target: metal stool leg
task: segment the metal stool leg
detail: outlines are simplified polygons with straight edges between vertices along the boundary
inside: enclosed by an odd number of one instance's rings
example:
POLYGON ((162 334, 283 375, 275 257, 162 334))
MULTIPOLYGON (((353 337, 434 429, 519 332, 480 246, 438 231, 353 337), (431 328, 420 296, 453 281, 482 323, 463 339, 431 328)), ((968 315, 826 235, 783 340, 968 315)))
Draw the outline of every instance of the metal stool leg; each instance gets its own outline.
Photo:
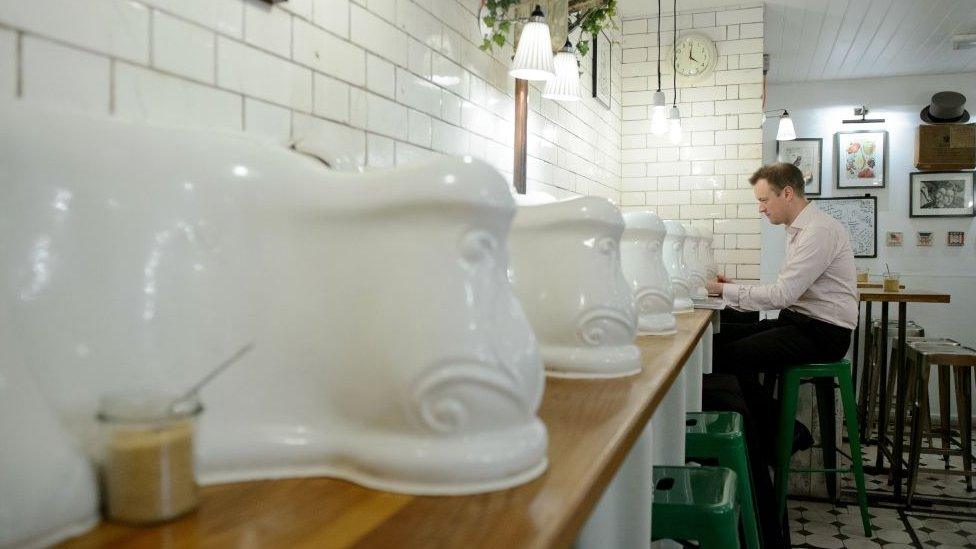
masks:
POLYGON ((942 440, 941 444, 943 451, 944 466, 947 471, 950 467, 950 461, 949 452, 951 448, 951 438, 952 434, 950 422, 950 392, 951 386, 950 367, 946 365, 938 365, 938 372, 939 397, 940 419, 940 429, 942 440))
MULTIPOLYGON (((972 436, 970 371, 969 367, 954 366, 953 369, 956 376, 957 417, 959 423, 960 435, 963 457, 963 465, 966 472, 972 472, 972 436)), ((972 491, 972 477, 967 475, 967 491, 972 491)))

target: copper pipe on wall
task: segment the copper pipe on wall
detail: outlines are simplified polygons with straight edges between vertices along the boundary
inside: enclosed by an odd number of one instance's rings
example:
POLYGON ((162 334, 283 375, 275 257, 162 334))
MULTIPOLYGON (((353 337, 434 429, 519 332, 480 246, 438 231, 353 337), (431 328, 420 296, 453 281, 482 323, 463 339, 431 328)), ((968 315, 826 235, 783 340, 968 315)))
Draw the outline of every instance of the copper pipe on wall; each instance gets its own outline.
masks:
POLYGON ((515 124, 514 147, 514 162, 513 183, 517 194, 526 194, 526 159, 527 149, 526 145, 527 135, 527 106, 528 80, 515 79, 515 124))

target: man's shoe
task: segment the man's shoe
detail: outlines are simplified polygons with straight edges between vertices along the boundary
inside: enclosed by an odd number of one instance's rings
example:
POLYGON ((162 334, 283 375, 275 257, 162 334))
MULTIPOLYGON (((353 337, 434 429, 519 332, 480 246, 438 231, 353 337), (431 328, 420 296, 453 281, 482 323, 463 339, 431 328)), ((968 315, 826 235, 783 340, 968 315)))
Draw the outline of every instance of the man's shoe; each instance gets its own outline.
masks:
POLYGON ((792 447, 792 452, 793 454, 810 449, 814 445, 814 440, 810 431, 804 424, 796 420, 794 424, 794 429, 792 447))

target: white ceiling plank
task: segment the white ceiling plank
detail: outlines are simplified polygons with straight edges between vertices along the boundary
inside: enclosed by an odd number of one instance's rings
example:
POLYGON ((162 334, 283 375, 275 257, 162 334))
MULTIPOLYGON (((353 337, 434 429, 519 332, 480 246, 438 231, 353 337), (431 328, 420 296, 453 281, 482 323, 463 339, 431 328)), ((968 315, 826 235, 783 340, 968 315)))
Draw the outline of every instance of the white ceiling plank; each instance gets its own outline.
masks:
POLYGON ((879 30, 891 11, 893 0, 872 0, 861 28, 858 32, 844 60, 840 65, 836 76, 840 78, 848 77, 852 71, 862 59, 871 43, 876 39, 879 30))
MULTIPOLYGON (((785 21, 785 16, 782 9, 781 9, 771 3, 766 6, 764 13, 764 18, 766 22, 764 26, 764 50, 767 52, 778 52, 782 51, 785 21)), ((777 62, 771 58, 771 72, 776 70, 775 63, 777 62)))
POLYGON ((819 43, 812 57, 804 80, 817 80, 822 73, 833 49, 833 45, 841 27, 846 12, 850 4, 849 0, 831 0, 826 12, 819 39, 819 43))
POLYGON ((855 78, 872 70, 884 50, 896 39, 899 28, 910 12, 912 7, 912 3, 904 0, 896 0, 886 14, 875 37, 862 57, 855 67, 847 76, 855 78))
POLYGON ((808 6, 806 15, 804 17, 805 24, 803 30, 803 34, 800 38, 800 46, 797 55, 791 60, 792 66, 790 71, 792 80, 798 80, 805 77, 817 47, 817 42, 820 38, 820 34, 823 30, 824 12, 817 6, 812 7, 808 6))
POLYGON ((831 53, 818 80, 836 78, 839 74, 840 68, 845 60, 858 32, 862 27, 871 4, 870 2, 859 1, 855 0, 850 3, 845 15, 845 19, 833 44, 831 53))
POLYGON ((913 9, 913 15, 905 20, 899 30, 899 40, 892 42, 879 58, 873 68, 874 72, 871 76, 886 74, 896 74, 900 72, 897 67, 901 61, 919 47, 931 27, 936 25, 939 17, 943 14, 951 0, 935 0, 931 3, 919 1, 913 9))
POLYGON ((943 71, 951 71, 953 67, 965 66, 970 58, 976 59, 976 50, 952 50, 951 35, 968 33, 973 29, 970 22, 976 20, 976 3, 965 0, 955 0, 952 10, 948 13, 939 27, 926 41, 920 49, 916 58, 912 59, 912 63, 919 66, 930 67, 943 71))
POLYGON ((806 10, 803 5, 803 0, 793 0, 786 5, 786 13, 791 14, 787 24, 784 29, 784 44, 781 53, 779 67, 780 74, 787 76, 794 70, 797 64, 796 60, 800 51, 800 37, 804 28, 807 23, 807 17, 809 10, 806 10))

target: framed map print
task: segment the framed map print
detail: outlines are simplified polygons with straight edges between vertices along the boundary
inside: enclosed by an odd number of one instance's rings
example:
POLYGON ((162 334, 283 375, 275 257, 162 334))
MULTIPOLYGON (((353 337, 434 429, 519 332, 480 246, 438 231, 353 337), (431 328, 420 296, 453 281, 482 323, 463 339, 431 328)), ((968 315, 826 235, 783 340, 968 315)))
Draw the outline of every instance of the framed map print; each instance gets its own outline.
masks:
POLYGON ((812 198, 820 210, 838 220, 846 229, 850 237, 851 247, 856 258, 872 258, 877 257, 877 199, 873 196, 857 197, 812 198))
POLYGON ((839 132, 835 133, 836 188, 840 189, 885 188, 887 164, 887 131, 863 130, 861 131, 839 132))
POLYGON ((798 167, 803 175, 805 184, 803 193, 807 196, 821 195, 821 178, 822 138, 798 138, 790 141, 777 141, 777 161, 789 163, 798 167))

